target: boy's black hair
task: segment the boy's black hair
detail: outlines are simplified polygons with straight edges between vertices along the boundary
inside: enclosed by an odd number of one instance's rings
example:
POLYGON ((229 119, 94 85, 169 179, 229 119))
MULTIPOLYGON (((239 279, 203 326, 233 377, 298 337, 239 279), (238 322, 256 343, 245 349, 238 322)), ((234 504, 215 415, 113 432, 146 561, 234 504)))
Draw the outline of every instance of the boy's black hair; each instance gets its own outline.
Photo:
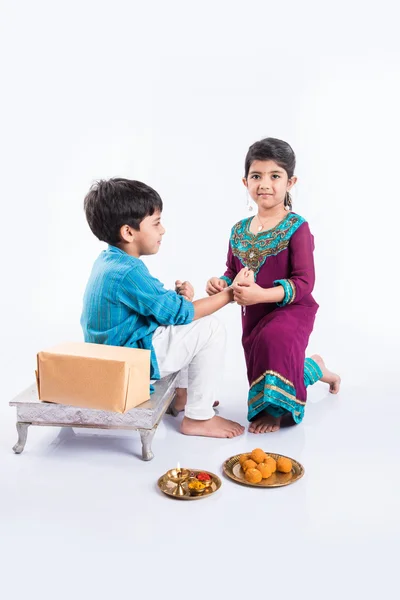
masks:
POLYGON ((142 182, 120 178, 114 178, 107 180, 101 180, 93 184, 84 201, 84 208, 87 220, 91 230, 98 239, 112 245, 116 245, 121 242, 120 229, 123 225, 128 225, 134 229, 139 231, 141 222, 145 217, 153 215, 155 211, 162 211, 163 205, 161 198, 155 190, 142 182))

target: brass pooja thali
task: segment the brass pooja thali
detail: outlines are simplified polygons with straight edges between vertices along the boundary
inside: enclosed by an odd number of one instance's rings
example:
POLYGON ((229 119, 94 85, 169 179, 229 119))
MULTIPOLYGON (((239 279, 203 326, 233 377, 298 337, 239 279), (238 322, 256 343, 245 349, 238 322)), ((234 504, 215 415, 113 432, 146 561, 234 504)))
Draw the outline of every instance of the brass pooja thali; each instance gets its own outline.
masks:
POLYGON ((278 461, 279 458, 284 458, 289 459, 292 463, 292 468, 289 473, 285 473, 276 471, 271 476, 266 479, 262 479, 259 483, 251 483, 245 479, 245 473, 242 468, 239 461, 243 455, 239 454, 231 457, 224 462, 223 467, 223 471, 226 476, 237 483, 251 487, 272 488, 285 486, 293 483, 299 480, 304 474, 304 468, 299 462, 292 458, 279 454, 267 452, 265 451, 266 454, 278 461))
POLYGON ((208 471, 191 469, 183 469, 177 468, 169 471, 160 477, 157 484, 160 490, 168 496, 181 500, 197 500, 203 498, 209 497, 219 490, 222 484, 221 479, 216 475, 208 471), (203 482, 197 479, 198 476, 203 477, 203 482))

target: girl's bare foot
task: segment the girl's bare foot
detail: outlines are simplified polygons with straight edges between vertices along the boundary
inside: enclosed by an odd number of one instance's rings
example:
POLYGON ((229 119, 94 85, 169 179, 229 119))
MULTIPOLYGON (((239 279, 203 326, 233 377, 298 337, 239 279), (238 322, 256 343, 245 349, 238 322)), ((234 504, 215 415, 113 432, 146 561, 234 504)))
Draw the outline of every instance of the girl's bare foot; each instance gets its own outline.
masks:
POLYGON ((237 423, 218 416, 215 416, 208 420, 194 420, 187 417, 183 418, 181 426, 181 433, 187 435, 213 437, 216 438, 231 438, 236 437, 244 433, 244 427, 237 423))
POLYGON ((281 425, 281 417, 277 418, 272 416, 268 413, 266 411, 262 411, 250 424, 249 428, 249 432, 257 434, 262 433, 270 432, 274 432, 279 430, 281 425))
MULTIPOLYGON (((176 388, 175 400, 174 401, 173 405, 174 413, 178 413, 183 411, 186 405, 187 401, 187 388, 176 388)), ((213 406, 215 408, 219 405, 219 401, 216 401, 213 406)))
POLYGON ((311 358, 317 363, 321 370, 323 374, 321 381, 327 383, 330 388, 330 393, 334 394, 338 393, 340 389, 341 379, 339 375, 335 373, 328 370, 322 357, 318 355, 312 355, 311 358))

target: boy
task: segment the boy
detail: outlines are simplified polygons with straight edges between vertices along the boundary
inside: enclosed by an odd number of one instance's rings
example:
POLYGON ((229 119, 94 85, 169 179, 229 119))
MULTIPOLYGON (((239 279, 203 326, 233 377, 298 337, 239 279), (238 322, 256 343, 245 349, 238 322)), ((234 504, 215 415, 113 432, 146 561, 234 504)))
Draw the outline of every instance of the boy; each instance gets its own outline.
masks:
POLYGON ((180 431, 186 435, 231 438, 243 433, 244 429, 241 425, 215 415, 213 408, 217 383, 220 377, 225 346, 225 330, 215 318, 209 316, 233 300, 233 293, 230 287, 210 297, 192 302, 194 288, 187 282, 177 282, 177 291, 166 290, 157 278, 153 278, 139 256, 157 254, 165 231, 161 223, 162 200, 156 191, 141 182, 119 178, 107 180, 93 185, 83 202, 88 223, 95 237, 110 244, 95 261, 85 292, 81 322, 86 342, 151 349, 151 379, 158 379, 187 368, 188 378, 188 391, 178 388, 176 409, 186 408, 180 431))

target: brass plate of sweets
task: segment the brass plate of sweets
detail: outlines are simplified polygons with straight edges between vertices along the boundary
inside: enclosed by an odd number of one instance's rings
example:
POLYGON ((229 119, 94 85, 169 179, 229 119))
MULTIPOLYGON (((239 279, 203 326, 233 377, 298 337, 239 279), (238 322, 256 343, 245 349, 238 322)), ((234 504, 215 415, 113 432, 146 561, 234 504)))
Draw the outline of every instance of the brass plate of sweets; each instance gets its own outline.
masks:
MULTIPOLYGON (((263 479, 258 483, 251 483, 245 479, 245 473, 241 466, 239 461, 243 455, 240 454, 233 456, 225 461, 223 465, 223 471, 226 476, 237 483, 251 487, 268 488, 273 488, 285 486, 293 483, 299 480, 304 474, 304 468, 299 462, 292 458, 287 457, 283 455, 265 451, 266 454, 278 461, 279 458, 289 458, 292 464, 292 468, 290 472, 286 473, 275 471, 270 477, 263 479)), ((251 452, 243 454, 250 456, 251 452)))
POLYGON ((182 482, 181 487, 182 487, 183 495, 179 495, 176 493, 177 489, 177 484, 172 481, 168 478, 167 473, 160 477, 157 483, 159 489, 166 495, 179 500, 197 500, 203 498, 209 497, 219 490, 222 484, 221 479, 216 475, 208 471, 188 469, 190 472, 189 478, 182 482), (189 484, 197 479, 197 477, 200 473, 209 475, 211 479, 205 484, 206 486, 203 491, 191 490, 189 484))

